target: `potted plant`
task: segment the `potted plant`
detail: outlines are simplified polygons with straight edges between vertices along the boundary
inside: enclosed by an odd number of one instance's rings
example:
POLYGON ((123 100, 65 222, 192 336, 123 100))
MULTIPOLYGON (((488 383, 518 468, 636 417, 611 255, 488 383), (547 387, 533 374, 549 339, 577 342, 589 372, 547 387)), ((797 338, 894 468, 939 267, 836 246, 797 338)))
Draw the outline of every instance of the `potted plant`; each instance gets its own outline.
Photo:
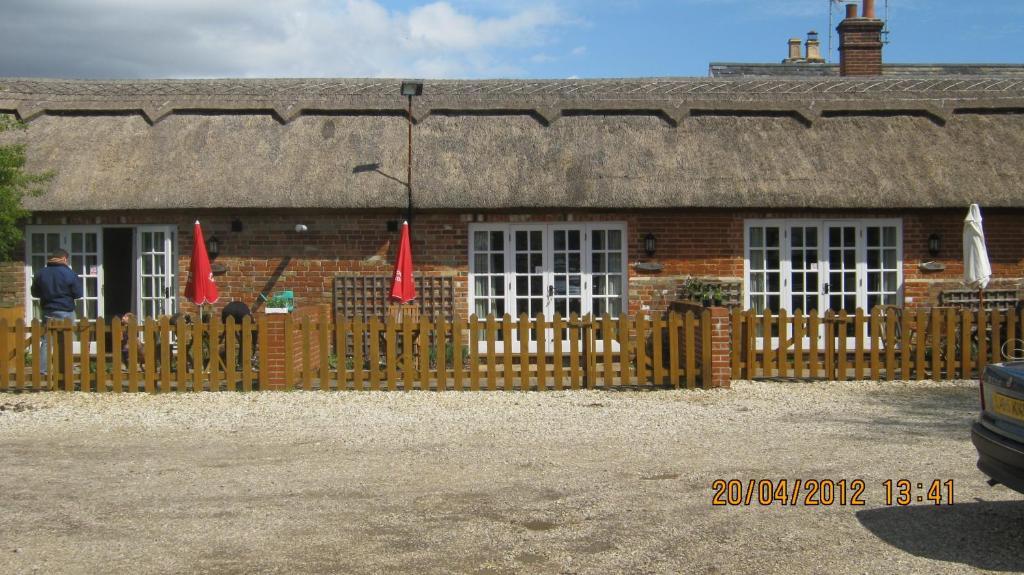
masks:
POLYGON ((275 294, 266 300, 266 306, 264 310, 266 314, 280 314, 289 313, 288 303, 286 297, 281 294, 275 294))
POLYGON ((721 306, 723 302, 724 292, 720 283, 704 283, 703 305, 706 307, 713 305, 717 306, 721 306))
POLYGON ((688 277, 681 286, 681 295, 683 299, 692 301, 698 303, 702 302, 704 298, 705 286, 704 282, 696 278, 688 277))

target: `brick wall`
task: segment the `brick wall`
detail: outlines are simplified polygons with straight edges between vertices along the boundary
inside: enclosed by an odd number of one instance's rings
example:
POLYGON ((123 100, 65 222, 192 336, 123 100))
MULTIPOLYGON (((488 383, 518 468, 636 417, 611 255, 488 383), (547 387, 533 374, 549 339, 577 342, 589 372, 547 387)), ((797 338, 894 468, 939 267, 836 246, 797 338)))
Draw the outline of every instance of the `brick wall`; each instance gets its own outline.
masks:
POLYGON ((877 76, 882 74, 882 51, 881 32, 884 25, 882 21, 875 19, 856 18, 843 20, 837 28, 840 39, 840 76, 877 76))
MULTIPOLYGON (((903 247, 906 306, 933 306, 941 290, 962 287, 961 239, 964 210, 861 210, 857 211, 793 210, 736 210, 700 209, 617 212, 613 211, 473 214, 450 212, 417 214, 412 227, 413 256, 417 272, 455 276, 456 312, 467 315, 468 229, 471 221, 501 222, 622 221, 627 223, 628 262, 660 263, 661 271, 644 271, 629 266, 629 313, 666 310, 688 276, 712 279, 743 280, 743 227, 746 218, 901 218, 903 222, 903 247), (933 232, 942 235, 942 252, 934 259, 927 252, 927 239, 933 232), (650 232, 657 237, 657 252, 649 259, 643 251, 643 238, 650 232), (946 266, 942 272, 921 271, 920 262, 933 259, 946 266)), ((184 289, 191 250, 192 221, 199 216, 207 238, 215 234, 221 241, 221 256, 214 262, 226 266, 226 274, 216 276, 221 295, 217 308, 232 300, 241 300, 256 310, 259 292, 294 291, 298 309, 332 303, 333 279, 339 273, 390 274, 399 234, 387 231, 387 221, 401 219, 399 212, 306 211, 298 210, 203 212, 127 212, 115 216, 105 213, 35 214, 35 223, 105 225, 174 224, 179 231, 179 288, 184 289), (243 232, 231 232, 231 221, 237 217, 243 223, 243 232), (306 224, 309 232, 295 233, 296 223, 306 224)), ((1024 226, 1018 225, 1024 210, 983 209, 984 223, 994 274, 992 286, 1018 286, 1024 276, 1024 226)), ((0 297, 19 305, 24 302, 23 255, 18 253, 16 263, 0 265, 0 297)), ((191 304, 183 302, 180 308, 187 310, 191 304)))

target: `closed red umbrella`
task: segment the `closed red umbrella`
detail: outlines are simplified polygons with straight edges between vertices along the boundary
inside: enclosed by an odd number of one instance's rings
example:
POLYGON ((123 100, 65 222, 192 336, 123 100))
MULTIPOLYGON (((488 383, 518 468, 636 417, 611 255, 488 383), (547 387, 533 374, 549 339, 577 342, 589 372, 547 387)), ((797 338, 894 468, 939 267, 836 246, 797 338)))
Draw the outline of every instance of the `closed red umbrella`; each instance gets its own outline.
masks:
POLYGON ((417 295, 413 276, 413 267, 409 227, 408 222, 403 222, 399 249, 394 272, 390 298, 400 303, 406 303, 414 299, 417 295))
POLYGON ((198 305, 216 302, 219 296, 217 287, 214 280, 202 230, 198 220, 194 223, 193 246, 189 270, 189 275, 184 294, 187 299, 198 305))

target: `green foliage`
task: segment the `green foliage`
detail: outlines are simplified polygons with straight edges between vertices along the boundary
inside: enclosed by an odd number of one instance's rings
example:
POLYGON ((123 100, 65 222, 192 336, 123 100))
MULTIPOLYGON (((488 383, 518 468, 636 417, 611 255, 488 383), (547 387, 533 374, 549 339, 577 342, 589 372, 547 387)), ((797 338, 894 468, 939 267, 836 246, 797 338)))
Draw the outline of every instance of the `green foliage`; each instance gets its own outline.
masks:
MULTIPOLYGON (((42 193, 42 185, 53 177, 52 173, 33 174, 24 172, 25 158, 25 148, 23 144, 0 145, 0 261, 6 261, 11 257, 14 247, 22 240, 22 233, 18 225, 19 221, 29 216, 29 212, 22 207, 22 199, 27 195, 35 196, 42 193)), ((8 115, 0 115, 0 132, 25 129, 25 125, 8 115)))
POLYGON ((681 288, 681 293, 684 298, 699 302, 704 302, 706 306, 713 302, 720 303, 724 296, 724 291, 720 283, 710 282, 691 277, 686 279, 681 288))

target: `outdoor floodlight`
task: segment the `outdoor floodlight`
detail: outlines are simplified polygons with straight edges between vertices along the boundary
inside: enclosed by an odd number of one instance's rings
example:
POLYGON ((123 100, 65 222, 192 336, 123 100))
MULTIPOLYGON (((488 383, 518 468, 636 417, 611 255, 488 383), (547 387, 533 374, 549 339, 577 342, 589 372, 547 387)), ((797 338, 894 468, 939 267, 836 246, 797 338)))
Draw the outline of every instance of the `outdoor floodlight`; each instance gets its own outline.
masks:
POLYGON ((423 80, 407 80, 401 82, 401 87, 400 91, 402 96, 418 96, 422 94, 423 86, 423 80))

